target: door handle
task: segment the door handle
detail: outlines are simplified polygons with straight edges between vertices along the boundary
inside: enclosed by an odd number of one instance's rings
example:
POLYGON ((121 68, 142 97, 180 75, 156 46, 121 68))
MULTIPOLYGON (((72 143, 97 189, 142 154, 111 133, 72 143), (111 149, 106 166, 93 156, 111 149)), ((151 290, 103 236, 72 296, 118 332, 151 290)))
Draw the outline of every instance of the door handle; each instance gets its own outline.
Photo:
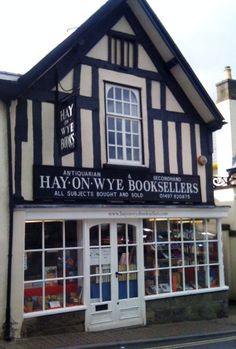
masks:
POLYGON ((122 273, 116 271, 115 273, 116 279, 117 277, 122 275, 122 273))

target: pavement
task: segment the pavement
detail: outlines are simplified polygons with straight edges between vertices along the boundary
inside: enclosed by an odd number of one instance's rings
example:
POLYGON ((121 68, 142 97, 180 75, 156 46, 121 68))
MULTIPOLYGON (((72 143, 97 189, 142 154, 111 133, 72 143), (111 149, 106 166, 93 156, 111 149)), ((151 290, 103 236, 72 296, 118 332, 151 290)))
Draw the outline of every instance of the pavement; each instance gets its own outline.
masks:
POLYGON ((229 304, 229 316, 224 318, 208 320, 179 322, 164 324, 155 324, 144 326, 131 327, 104 331, 86 333, 82 332, 60 334, 18 339, 7 342, 0 339, 0 349, 85 349, 108 348, 118 348, 122 349, 129 348, 141 348, 145 343, 151 346, 158 343, 163 345, 171 340, 174 342, 181 340, 193 340, 197 338, 206 338, 210 336, 217 336, 221 335, 230 336, 236 336, 236 303, 229 304))

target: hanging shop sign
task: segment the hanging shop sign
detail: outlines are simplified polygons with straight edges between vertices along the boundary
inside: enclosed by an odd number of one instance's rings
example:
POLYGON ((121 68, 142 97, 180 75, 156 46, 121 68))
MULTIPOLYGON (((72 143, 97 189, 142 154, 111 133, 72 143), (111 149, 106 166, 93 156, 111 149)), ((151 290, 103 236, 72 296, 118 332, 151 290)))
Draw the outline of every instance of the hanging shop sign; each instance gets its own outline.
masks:
POLYGON ((59 136, 58 142, 61 156, 67 155, 75 150, 76 143, 75 134, 75 99, 71 99, 67 101, 59 104, 58 108, 59 122, 58 134, 59 136))
POLYGON ((109 169, 96 170, 88 168, 77 169, 68 167, 40 166, 34 166, 34 200, 59 200, 63 201, 67 200, 80 201, 90 200, 99 201, 131 202, 133 201, 162 203, 160 202, 177 203, 201 203, 200 181, 199 176, 183 175, 182 176, 169 174, 151 173, 144 171, 113 170, 109 169))

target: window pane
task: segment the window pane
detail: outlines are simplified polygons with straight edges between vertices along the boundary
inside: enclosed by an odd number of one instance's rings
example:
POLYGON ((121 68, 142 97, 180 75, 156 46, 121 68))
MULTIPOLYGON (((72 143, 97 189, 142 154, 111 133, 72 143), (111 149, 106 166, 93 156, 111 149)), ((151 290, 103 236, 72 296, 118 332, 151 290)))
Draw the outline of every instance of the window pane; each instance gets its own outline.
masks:
POLYGON ((110 130, 114 130, 115 128, 115 119, 113 118, 108 118, 108 129, 110 130))
POLYGON ((114 132, 110 132, 108 133, 109 137, 109 144, 113 144, 114 146, 115 142, 115 133, 114 132))
POLYGON ((110 276, 106 275, 108 276, 103 276, 102 279, 102 301, 110 301, 111 299, 111 283, 110 276))
POLYGON ((83 303, 83 279, 69 279, 67 280, 66 281, 66 306, 68 307, 82 305, 83 303))
POLYGON ((215 219, 212 219, 208 221, 207 224, 208 239, 215 240, 217 239, 217 226, 216 222, 217 223, 215 219))
POLYGON ((207 235, 206 232, 206 227, 205 220, 201 220, 199 219, 195 221, 195 228, 196 240, 205 240, 207 235))
POLYGON ((159 274, 159 278, 158 293, 169 293, 170 291, 170 285, 169 270, 167 269, 165 270, 160 270, 159 274))
POLYGON ((62 307, 63 307, 63 284, 58 284, 56 281, 52 282, 51 283, 50 281, 45 283, 45 309, 56 309, 62 307))
POLYGON ((138 109, 137 105, 132 104, 131 107, 131 115, 134 116, 138 116, 138 109))
POLYGON ((124 159, 123 158, 123 148, 119 147, 117 147, 117 158, 120 160, 124 159))
POLYGON ((42 252, 25 252, 24 261, 24 277, 25 281, 35 280, 42 279, 42 252))
POLYGON ((116 102, 116 113, 118 114, 122 114, 122 103, 120 102, 116 102))
POLYGON ((193 240, 194 238, 194 224, 193 220, 186 219, 185 221, 185 218, 182 222, 183 228, 183 239, 186 240, 193 240))
POLYGON ((133 103, 137 103, 137 99, 135 94, 132 90, 131 93, 131 102, 133 103))
POLYGON ((122 133, 117 133, 117 145, 122 145, 123 141, 122 143, 122 133))
POLYGON ((116 118, 116 130, 118 131, 122 131, 122 119, 118 118, 116 118))
POLYGON ((128 225, 128 244, 135 244, 136 242, 136 227, 132 225, 128 225))
POLYGON ((124 114, 126 115, 130 115, 130 105, 128 103, 124 103, 124 114))
POLYGON ((149 272, 145 272, 145 295, 150 295, 157 294, 157 290, 156 279, 155 274, 151 271, 147 271, 149 272))
POLYGON ((157 240, 161 242, 169 240, 168 239, 168 221, 166 220, 157 220, 156 223, 157 240))
POLYGON ((66 247, 73 247, 78 245, 77 230, 77 222, 75 221, 66 221, 65 224, 65 243, 66 247))
POLYGON ((144 245, 144 267, 147 269, 151 268, 155 268, 156 267, 155 254, 155 245, 149 243, 144 245))
POLYGON ((113 99, 114 97, 114 89, 115 88, 111 87, 108 92, 107 97, 113 99))
POLYGON ((171 265, 173 266, 177 266, 182 265, 182 253, 181 244, 176 243, 172 243, 171 246, 171 265))
POLYGON ((42 311, 43 309, 42 299, 43 293, 43 286, 42 282, 38 282, 36 283, 31 283, 29 284, 25 283, 24 288, 24 312, 27 313, 33 312, 36 311, 42 311))
POLYGON ((131 121, 129 120, 125 120, 125 130, 126 132, 130 132, 131 130, 131 121))
POLYGON ((187 290, 191 290, 196 289, 195 278, 195 268, 193 267, 189 267, 185 268, 185 288, 186 292, 187 290))
POLYGON ((104 245, 110 245, 110 225, 108 224, 102 224, 101 227, 101 244, 104 245))
POLYGON ((219 279, 219 266, 210 266, 210 287, 218 287, 220 286, 219 279))
POLYGON ((121 90, 122 92, 121 88, 116 87, 115 90, 115 98, 119 100, 123 99, 121 97, 121 90))
POLYGON ((135 147, 139 147, 139 136, 137 135, 133 135, 133 146, 135 147))
POLYGON ((202 267, 199 267, 198 270, 197 274, 198 278, 198 288, 206 288, 208 287, 208 283, 207 268, 206 266, 202 267))
POLYGON ((130 134, 126 134, 126 146, 131 146, 131 135, 130 134))
POLYGON ((90 297, 92 302, 98 302, 100 299, 100 283, 99 281, 100 277, 94 277, 94 276, 90 278, 90 297))
POLYGON ((195 264, 195 252, 194 243, 185 243, 184 246, 184 264, 187 265, 191 265, 195 264))
POLYGON ((218 243, 216 242, 209 242, 209 263, 218 263, 218 243))
POLYGON ((116 157, 115 147, 113 147, 109 146, 109 158, 111 159, 115 159, 116 157))
POLYGON ((133 152, 133 160, 135 161, 139 161, 140 160, 140 156, 139 149, 134 149, 133 152))
POLYGON ((137 121, 132 121, 132 132, 137 134, 138 132, 139 134, 139 122, 137 121))
POLYGON ((169 265, 169 245, 167 244, 161 244, 159 245, 158 246, 158 265, 160 268, 163 267, 168 267, 169 265))
POLYGON ((117 236, 118 244, 126 244, 126 225, 124 224, 117 224, 117 236))
POLYGON ((108 100, 107 103, 108 112, 110 113, 114 113, 114 102, 110 100, 108 100))
POLYGON ((62 222, 59 222, 55 221, 53 222, 45 222, 45 248, 49 248, 62 247, 63 243, 63 227, 62 222))
POLYGON ((132 160, 132 152, 131 148, 127 148, 126 151, 126 159, 128 160, 132 160))
POLYGON ((198 242, 196 247, 197 249, 197 264, 207 264, 207 247, 206 242, 201 242, 203 243, 198 242))
POLYGON ((177 268, 179 269, 172 269, 172 291, 175 292, 182 291, 183 289, 183 269, 181 268, 177 268))
POLYGON ((65 262, 66 270, 66 276, 76 276, 80 274, 81 276, 82 272, 83 268, 82 269, 83 258, 82 251, 78 250, 66 250, 66 258, 65 262), (78 267, 80 267, 80 272, 79 274, 78 267))
POLYGON ((94 246, 99 245, 99 226, 97 225, 90 228, 90 246, 94 246))
POLYGON ((181 225, 179 220, 170 220, 170 237, 172 241, 177 241, 181 240, 181 225))
POLYGON ((53 279, 59 277, 63 277, 63 251, 46 251, 45 254, 45 278, 48 279, 53 279))
POLYGON ((138 296, 137 279, 137 273, 133 273, 129 275, 129 298, 134 298, 138 296))
POLYGON ((41 222, 31 223, 30 222, 25 224, 25 250, 36 249, 41 249, 42 247, 42 224, 41 222))
POLYGON ((130 97, 129 94, 129 90, 125 89, 123 91, 123 97, 124 101, 129 101, 130 97))

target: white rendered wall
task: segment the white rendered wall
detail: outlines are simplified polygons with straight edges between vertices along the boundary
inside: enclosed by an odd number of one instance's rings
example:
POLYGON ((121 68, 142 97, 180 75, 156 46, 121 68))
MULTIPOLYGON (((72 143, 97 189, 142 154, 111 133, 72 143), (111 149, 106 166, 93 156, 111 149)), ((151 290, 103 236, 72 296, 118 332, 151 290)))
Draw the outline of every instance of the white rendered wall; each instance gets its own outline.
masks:
MULTIPOLYGON (((1 180, 0 191, 0 244, 1 248, 0 259, 0 322, 1 330, 3 324, 5 321, 6 297, 7 279, 8 248, 8 184, 8 158, 7 135, 7 127, 6 110, 4 105, 0 100, 0 176, 1 180)), ((0 331, 0 337, 2 332, 0 331)))

